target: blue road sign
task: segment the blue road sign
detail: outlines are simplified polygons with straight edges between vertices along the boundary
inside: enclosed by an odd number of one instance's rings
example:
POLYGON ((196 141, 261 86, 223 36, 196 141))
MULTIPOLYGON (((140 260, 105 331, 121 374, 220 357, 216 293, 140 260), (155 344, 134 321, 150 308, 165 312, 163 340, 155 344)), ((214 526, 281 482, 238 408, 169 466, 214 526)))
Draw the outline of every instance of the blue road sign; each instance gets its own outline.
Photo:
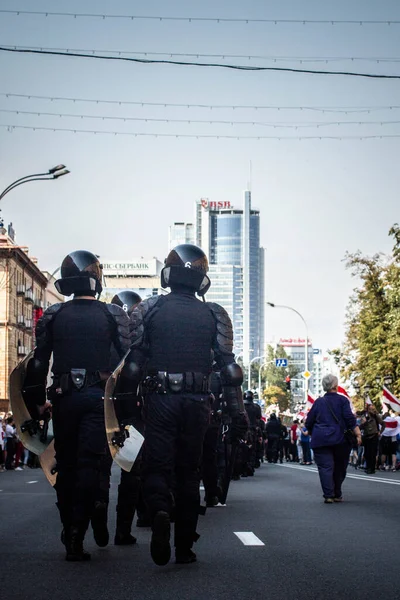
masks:
POLYGON ((275 366, 278 367, 287 367, 288 365, 288 360, 285 358, 278 358, 280 359, 275 359, 275 366))
POLYGON ((313 352, 313 354, 316 355, 320 353, 320 349, 315 349, 314 347, 313 352))

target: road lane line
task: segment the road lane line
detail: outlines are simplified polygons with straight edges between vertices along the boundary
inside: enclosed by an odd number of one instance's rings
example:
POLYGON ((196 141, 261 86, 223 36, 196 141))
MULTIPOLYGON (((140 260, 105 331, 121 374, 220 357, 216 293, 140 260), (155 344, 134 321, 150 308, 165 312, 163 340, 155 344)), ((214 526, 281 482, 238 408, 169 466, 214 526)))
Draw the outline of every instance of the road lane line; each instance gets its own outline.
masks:
POLYGON ((245 546, 264 546, 265 544, 252 532, 234 532, 234 533, 245 546))
MULTIPOLYGON (((365 475, 346 474, 346 478, 348 478, 365 481, 372 481, 374 482, 400 486, 400 480, 395 480, 397 481, 382 478, 365 475)), ((318 470, 315 468, 309 468, 301 466, 284 465, 282 464, 277 466, 298 470, 309 471, 307 472, 318 474, 318 470)))
POLYGON ((38 480, 34 480, 32 481, 28 481, 25 483, 30 484, 38 483, 38 480))

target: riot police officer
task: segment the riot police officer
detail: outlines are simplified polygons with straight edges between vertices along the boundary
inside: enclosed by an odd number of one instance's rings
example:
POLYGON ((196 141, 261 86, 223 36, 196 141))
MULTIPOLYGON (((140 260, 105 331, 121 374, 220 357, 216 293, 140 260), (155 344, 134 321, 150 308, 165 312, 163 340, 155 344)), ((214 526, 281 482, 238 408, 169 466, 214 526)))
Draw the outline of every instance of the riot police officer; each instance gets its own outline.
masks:
MULTIPOLYGON (((141 456, 140 454, 129 472, 121 469, 121 474, 120 483, 118 487, 118 494, 116 510, 117 514, 117 523, 114 543, 117 545, 131 545, 135 544, 137 540, 131 533, 132 524, 136 511, 140 510, 139 505, 141 498, 141 456)), ((132 395, 124 394, 123 398, 120 396, 117 409, 119 422, 126 426, 130 424, 143 434, 144 430, 142 415, 142 399, 135 389, 132 395)), ((140 295, 131 290, 122 290, 112 297, 111 302, 121 307, 130 316, 135 307, 142 301, 140 295)), ((142 522, 146 517, 145 512, 143 507, 141 507, 141 512, 142 522)))
POLYGON ((175 509, 175 555, 177 563, 187 564, 197 560, 191 546, 198 538, 196 530, 200 506, 199 481, 199 468, 204 436, 209 422, 210 406, 209 379, 212 368, 213 355, 220 374, 224 397, 232 417, 232 433, 239 437, 248 428, 241 395, 242 369, 234 362, 232 324, 226 311, 219 305, 200 301, 195 295, 204 296, 211 284, 207 275, 208 267, 207 257, 201 249, 191 244, 182 244, 173 249, 166 259, 161 275, 161 286, 172 289, 169 294, 156 296, 142 302, 132 314, 132 346, 129 369, 142 378, 145 391, 144 407, 145 431, 143 481, 145 498, 152 521, 151 556, 157 565, 166 565, 170 558, 170 521, 173 504, 175 509))
POLYGON ((52 402, 52 411, 57 468, 57 504, 64 529, 63 538, 66 549, 66 560, 71 561, 89 560, 91 555, 82 548, 86 530, 91 518, 96 542, 104 546, 108 540, 108 532, 104 527, 104 514, 96 515, 95 506, 99 491, 101 461, 106 451, 103 398, 104 383, 110 374, 111 348, 112 344, 121 358, 130 349, 129 318, 120 307, 98 301, 102 288, 102 267, 94 254, 86 251, 76 251, 67 255, 61 264, 61 277, 55 284, 58 291, 65 296, 73 296, 72 300, 49 307, 37 324, 35 354, 28 366, 25 394, 35 397, 36 404, 45 405, 45 388, 50 358, 53 353, 53 382, 49 390, 49 398, 52 402))
POLYGON ((260 466, 260 461, 258 457, 258 450, 261 442, 259 441, 262 435, 261 426, 261 420, 262 414, 260 405, 254 402, 254 394, 251 390, 245 391, 244 400, 244 405, 249 421, 250 427, 248 461, 247 469, 249 475, 256 468, 260 466))

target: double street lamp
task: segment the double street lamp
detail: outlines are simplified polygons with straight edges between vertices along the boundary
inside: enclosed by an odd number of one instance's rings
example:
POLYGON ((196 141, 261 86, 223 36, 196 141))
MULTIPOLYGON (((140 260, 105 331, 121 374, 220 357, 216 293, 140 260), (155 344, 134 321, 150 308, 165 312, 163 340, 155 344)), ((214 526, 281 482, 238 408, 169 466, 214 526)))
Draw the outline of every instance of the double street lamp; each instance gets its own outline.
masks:
POLYGON ((0 200, 4 199, 4 196, 17 187, 23 184, 33 181, 45 181, 58 179, 60 177, 68 174, 71 172, 62 164, 60 164, 50 169, 45 173, 39 173, 26 176, 16 180, 4 189, 0 194, 0 200))
MULTIPOLYGON (((308 328, 307 324, 302 314, 290 306, 282 305, 277 305, 271 302, 266 302, 267 305, 273 308, 281 308, 289 310, 297 314, 304 323, 306 336, 305 337, 305 372, 308 373, 308 367, 309 363, 308 356, 308 339, 309 341, 308 328)), ((305 403, 307 403, 308 397, 308 377, 305 377, 305 384, 304 389, 305 399, 305 403)))

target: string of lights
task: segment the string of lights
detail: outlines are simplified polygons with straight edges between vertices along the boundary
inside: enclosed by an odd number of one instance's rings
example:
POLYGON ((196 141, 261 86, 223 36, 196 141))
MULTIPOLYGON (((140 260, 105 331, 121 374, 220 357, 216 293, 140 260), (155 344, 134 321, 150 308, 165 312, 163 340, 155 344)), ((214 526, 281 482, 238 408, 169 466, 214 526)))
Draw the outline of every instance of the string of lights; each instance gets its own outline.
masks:
POLYGON ((30 16, 55 17, 68 17, 76 19, 80 18, 103 19, 101 20, 109 19, 138 20, 161 21, 201 22, 222 23, 242 23, 247 24, 260 23, 264 23, 276 25, 286 24, 309 25, 307 24, 318 25, 356 25, 360 26, 367 25, 399 25, 400 21, 391 19, 295 19, 240 18, 228 17, 214 17, 172 16, 138 15, 116 14, 94 13, 63 12, 45 11, 13 10, 1 9, 0 14, 8 14, 18 16, 30 15, 30 16))
POLYGON ((276 62, 296 62, 301 64, 306 63, 325 63, 350 61, 351 62, 371 62, 379 64, 400 63, 400 57, 385 57, 369 56, 365 57, 357 56, 297 56, 249 55, 222 53, 218 54, 169 52, 147 51, 137 51, 98 49, 69 48, 34 46, 25 46, 3 45, 4 48, 16 48, 70 53, 107 54, 121 56, 125 55, 140 56, 157 56, 193 58, 219 59, 223 60, 230 59, 257 60, 262 60, 276 62))
POLYGON ((400 138, 400 134, 385 134, 381 135, 377 134, 365 135, 324 135, 290 136, 250 135, 227 135, 205 134, 158 133, 117 131, 108 131, 71 128, 48 127, 42 126, 32 126, 13 124, 0 124, 0 127, 7 129, 10 133, 17 129, 36 131, 63 132, 78 134, 86 134, 116 136, 163 138, 173 138, 210 139, 249 140, 275 140, 279 141, 290 140, 360 140, 383 139, 395 139, 400 138))
POLYGON ((59 56, 100 60, 117 61, 121 61, 145 64, 162 64, 167 65, 217 68, 241 71, 267 71, 291 73, 319 75, 341 76, 374 79, 390 79, 396 80, 400 79, 400 75, 394 74, 387 74, 371 73, 348 71, 339 71, 286 67, 250 65, 237 65, 225 63, 204 63, 192 61, 164 60, 159 59, 137 58, 125 56, 117 56, 71 52, 39 50, 23 48, 18 46, 10 47, 1 46, 0 51, 4 52, 59 56))
POLYGON ((335 106, 279 105, 237 105, 178 103, 137 101, 106 99, 82 98, 55 96, 48 96, 29 94, 23 94, 8 92, 0 92, 0 97, 11 98, 20 98, 30 100, 44 100, 52 102, 90 103, 99 105, 106 104, 110 105, 148 107, 179 108, 194 109, 192 108, 214 110, 224 109, 239 110, 249 110, 298 111, 312 111, 324 113, 368 113, 389 110, 391 111, 400 109, 400 105, 362 106, 335 106))
POLYGON ((275 128, 286 128, 297 129, 304 128, 351 125, 361 126, 366 125, 382 126, 389 125, 400 125, 400 120, 388 121, 332 121, 326 122, 322 121, 314 122, 295 123, 275 122, 248 121, 220 120, 183 119, 167 118, 139 117, 107 115, 98 115, 63 113, 40 111, 30 111, 11 109, 0 109, 0 113, 20 115, 27 115, 40 117, 47 116, 61 118, 74 118, 82 120, 88 119, 122 121, 123 122, 169 123, 192 124, 215 125, 227 125, 231 126, 238 125, 255 126, 275 128))

